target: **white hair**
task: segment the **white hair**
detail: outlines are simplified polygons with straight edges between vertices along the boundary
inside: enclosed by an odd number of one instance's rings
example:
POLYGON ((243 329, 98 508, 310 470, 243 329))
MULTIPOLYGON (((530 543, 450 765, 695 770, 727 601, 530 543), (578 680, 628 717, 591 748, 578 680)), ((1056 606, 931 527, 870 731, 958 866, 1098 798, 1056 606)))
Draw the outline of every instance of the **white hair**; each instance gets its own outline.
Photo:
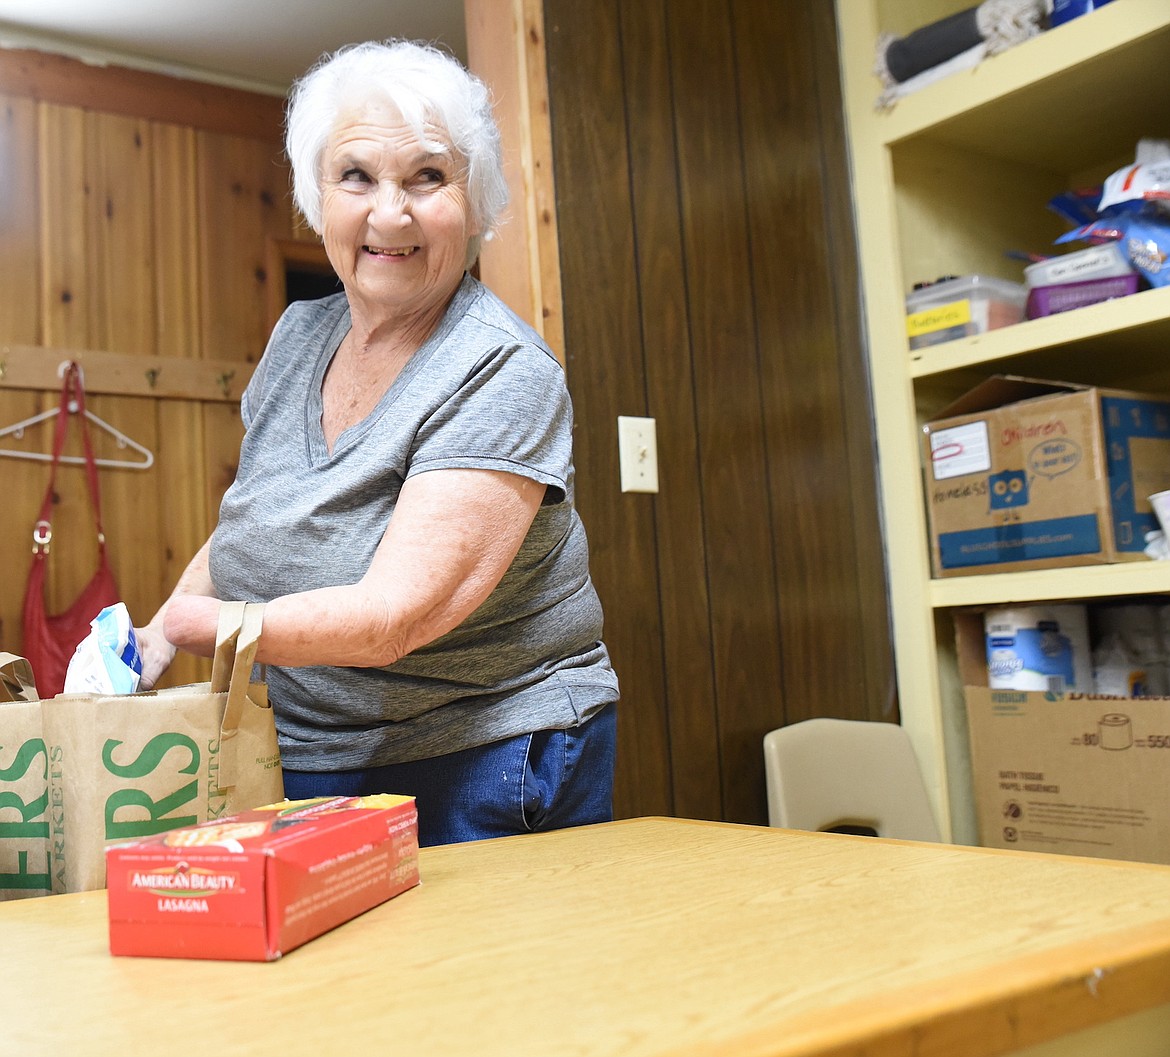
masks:
POLYGON ((483 233, 470 241, 468 265, 475 261, 482 241, 491 237, 500 222, 509 196, 503 171, 500 139, 487 86, 449 55, 433 46, 401 40, 350 45, 324 57, 291 88, 287 109, 285 147, 292 168, 294 201, 312 230, 321 234, 321 168, 323 151, 342 113, 374 100, 391 102, 427 146, 426 125, 441 127, 468 166, 468 193, 472 217, 483 233))

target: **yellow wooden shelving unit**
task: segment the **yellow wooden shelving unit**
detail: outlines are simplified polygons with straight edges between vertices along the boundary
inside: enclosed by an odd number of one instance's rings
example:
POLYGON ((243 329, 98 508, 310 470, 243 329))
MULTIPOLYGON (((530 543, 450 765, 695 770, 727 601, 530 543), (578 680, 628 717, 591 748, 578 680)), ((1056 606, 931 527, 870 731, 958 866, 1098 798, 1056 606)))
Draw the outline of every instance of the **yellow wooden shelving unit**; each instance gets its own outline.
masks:
POLYGON ((976 843, 965 718, 955 667, 951 611, 962 606, 1170 593, 1170 563, 1147 562, 931 579, 919 446, 921 425, 954 397, 990 374, 1005 373, 1170 393, 1170 289, 1160 289, 910 353, 905 333, 904 296, 914 283, 947 274, 985 274, 1021 282, 1022 266, 1005 255, 1010 248, 1045 252, 1067 226, 1045 207, 1053 194, 1101 178, 1132 160, 1139 138, 1170 135, 1170 5, 1163 0, 1118 0, 900 99, 891 108, 877 108, 880 86, 872 71, 879 33, 903 35, 971 5, 963 0, 836 0, 877 441, 902 721, 914 742, 944 833, 958 843, 976 843))

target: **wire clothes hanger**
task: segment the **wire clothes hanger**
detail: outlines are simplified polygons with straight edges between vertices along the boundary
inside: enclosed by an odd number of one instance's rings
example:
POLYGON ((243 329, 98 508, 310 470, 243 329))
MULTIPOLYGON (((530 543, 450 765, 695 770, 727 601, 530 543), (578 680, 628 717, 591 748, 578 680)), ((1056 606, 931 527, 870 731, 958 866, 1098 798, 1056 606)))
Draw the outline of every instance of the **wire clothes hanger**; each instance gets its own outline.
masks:
MULTIPOLYGON (((85 407, 84 414, 87 420, 113 437, 119 449, 130 449, 139 453, 142 459, 120 459, 94 458, 96 466, 127 468, 145 470, 153 465, 154 455, 150 450, 131 439, 85 407)), ((26 429, 39 423, 58 416, 62 410, 59 406, 48 410, 8 426, 0 428, 0 438, 11 436, 15 439, 21 439, 26 429)), ((0 447, 0 456, 48 462, 55 457, 50 453, 0 447)), ((87 462, 83 456, 59 455, 58 462, 83 465, 87 462)), ((74 366, 71 361, 65 361, 58 367, 58 377, 63 378, 68 370, 74 366)), ((70 413, 76 413, 82 409, 76 400, 71 400, 67 405, 70 413)), ((83 393, 83 375, 78 364, 78 387, 83 393)))

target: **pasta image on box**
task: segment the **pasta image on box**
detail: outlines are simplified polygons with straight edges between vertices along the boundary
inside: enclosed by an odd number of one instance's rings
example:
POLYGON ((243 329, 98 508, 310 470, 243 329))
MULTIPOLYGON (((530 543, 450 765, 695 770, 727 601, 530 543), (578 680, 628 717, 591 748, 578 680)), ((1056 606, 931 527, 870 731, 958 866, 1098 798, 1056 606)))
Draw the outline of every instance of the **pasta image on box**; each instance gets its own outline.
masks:
POLYGON ((384 794, 364 797, 333 797, 281 803, 107 847, 106 853, 110 951, 116 955, 270 961, 419 883, 417 817, 414 797, 384 794))

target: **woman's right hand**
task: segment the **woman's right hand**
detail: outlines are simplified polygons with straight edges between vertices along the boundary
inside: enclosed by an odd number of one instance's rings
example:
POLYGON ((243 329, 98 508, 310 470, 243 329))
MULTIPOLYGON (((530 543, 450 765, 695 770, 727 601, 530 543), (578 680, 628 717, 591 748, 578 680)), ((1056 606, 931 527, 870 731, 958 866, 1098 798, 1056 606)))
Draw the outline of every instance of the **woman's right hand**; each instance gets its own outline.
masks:
POLYGON ((176 647, 167 640, 161 626, 152 621, 149 625, 135 629, 139 653, 142 661, 142 671, 139 685, 140 689, 149 690, 154 688, 170 666, 176 653, 176 647))
POLYGON ((181 639, 168 637, 165 627, 168 610, 176 603, 182 608, 184 598, 192 595, 202 596, 205 602, 218 606, 213 597, 215 592, 211 581, 208 564, 210 539, 201 548, 189 563, 172 594, 149 622, 141 628, 135 628, 143 668, 139 686, 145 690, 154 688, 173 662, 178 645, 186 645, 181 639))

